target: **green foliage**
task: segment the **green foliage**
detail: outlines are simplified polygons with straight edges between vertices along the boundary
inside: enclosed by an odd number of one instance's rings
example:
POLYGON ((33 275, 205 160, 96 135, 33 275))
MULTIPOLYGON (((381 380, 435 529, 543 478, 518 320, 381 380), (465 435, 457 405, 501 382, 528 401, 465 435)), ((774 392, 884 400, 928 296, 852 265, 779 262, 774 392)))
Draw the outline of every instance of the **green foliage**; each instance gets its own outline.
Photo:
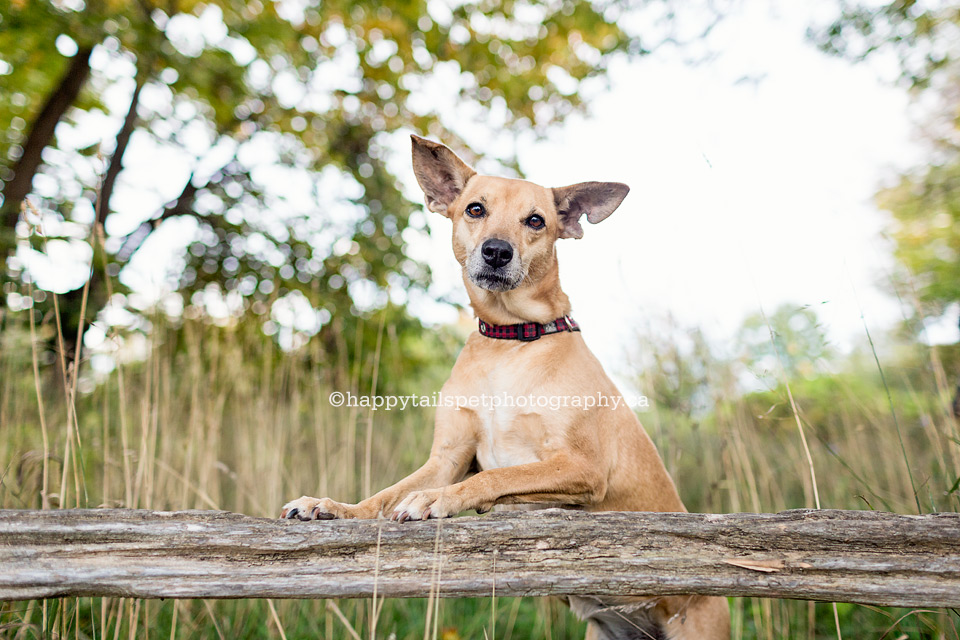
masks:
POLYGON ((935 315, 942 314, 945 306, 960 299, 960 161, 955 160, 947 164, 930 167, 919 176, 905 175, 899 184, 880 193, 878 197, 879 206, 892 213, 896 222, 890 230, 896 245, 896 256, 909 270, 921 301, 929 305, 929 310, 935 315))
POLYGON ((780 376, 778 372, 782 369, 789 379, 812 376, 816 371, 817 364, 829 355, 830 351, 822 328, 814 311, 806 307, 798 308, 794 305, 786 304, 780 306, 768 317, 760 313, 753 314, 744 320, 737 341, 742 350, 741 359, 758 378, 773 386, 778 386, 780 376))
POLYGON ((953 3, 924 3, 913 0, 899 0, 879 6, 844 5, 841 13, 829 27, 811 33, 811 37, 827 52, 861 61, 880 52, 893 52, 899 60, 901 75, 913 89, 935 94, 941 103, 940 121, 929 127, 939 158, 901 177, 897 185, 878 194, 878 204, 893 214, 895 221, 889 232, 896 243, 895 255, 909 272, 912 280, 905 289, 916 286, 920 300, 928 305, 920 314, 942 315, 947 305, 960 300, 960 159, 957 137, 960 127, 956 88, 958 79, 957 34, 960 27, 960 7, 953 3))
MULTIPOLYGON (((543 131, 584 106, 578 93, 582 80, 604 74, 610 55, 640 49, 617 25, 618 3, 596 6, 585 0, 462 4, 446 14, 424 0, 390 5, 372 2, 292 3, 228 0, 178 2, 92 0, 86 3, 0 2, 0 168, 0 179, 8 183, 42 105, 54 94, 68 64, 54 44, 67 38, 80 48, 93 48, 92 74, 80 99, 66 115, 33 188, 39 207, 64 224, 46 223, 48 233, 96 244, 87 230, 95 218, 106 224, 106 273, 121 274, 157 229, 171 219, 194 220, 182 242, 190 241, 171 284, 201 310, 209 296, 231 298, 233 308, 265 315, 276 301, 298 291, 321 317, 360 315, 383 306, 390 295, 426 287, 430 273, 405 255, 406 230, 423 231, 424 223, 388 166, 392 133, 405 129, 448 139, 448 126, 424 91, 452 91, 461 105, 472 105, 475 121, 509 131, 543 131), (104 113, 119 123, 128 107, 136 118, 127 159, 136 154, 165 152, 181 159, 178 166, 157 169, 153 209, 131 224, 132 187, 111 143, 77 146, 59 131, 84 132, 104 113), (115 195, 97 203, 106 164, 95 155, 99 147, 119 176, 115 195), (452 73, 460 86, 429 84, 452 73), (124 105, 123 94, 137 98, 124 105)), ((102 271, 90 282, 93 313, 104 303, 102 271)), ((80 295, 64 305, 79 307, 80 295)))
POLYGON ((842 12, 829 26, 810 30, 810 36, 824 51, 856 60, 861 60, 878 52, 891 51, 899 58, 902 78, 915 88, 927 88, 938 73, 950 67, 956 60, 957 50, 955 46, 960 19, 960 7, 950 2, 926 3, 915 0, 896 0, 887 4, 873 5, 840 3, 842 12))
POLYGON ((779 357, 775 355, 767 323, 760 314, 749 317, 725 354, 709 343, 698 330, 681 328, 671 321, 652 325, 640 338, 634 378, 636 388, 650 399, 651 408, 639 417, 653 437, 690 510, 718 512, 749 510, 772 511, 813 505, 812 485, 796 426, 799 417, 813 453, 824 508, 873 508, 916 512, 913 485, 924 510, 960 510, 960 500, 949 491, 960 471, 960 443, 952 416, 946 412, 952 387, 945 383, 945 370, 953 370, 960 357, 958 346, 931 346, 900 342, 883 352, 884 382, 868 344, 843 357, 827 347, 814 310, 785 304, 768 317, 779 357), (913 475, 913 483, 899 447, 898 427, 902 432, 913 475), (796 417, 784 383, 789 383, 798 413, 796 417), (760 376, 766 387, 757 391, 754 376, 760 376))
POLYGON ((729 365, 716 351, 699 328, 682 327, 672 316, 658 321, 649 319, 646 327, 637 337, 637 347, 631 363, 636 374, 633 379, 635 386, 657 406, 658 411, 665 412, 670 422, 699 418, 713 411, 716 398, 726 392, 731 392, 735 385, 734 376, 729 365))

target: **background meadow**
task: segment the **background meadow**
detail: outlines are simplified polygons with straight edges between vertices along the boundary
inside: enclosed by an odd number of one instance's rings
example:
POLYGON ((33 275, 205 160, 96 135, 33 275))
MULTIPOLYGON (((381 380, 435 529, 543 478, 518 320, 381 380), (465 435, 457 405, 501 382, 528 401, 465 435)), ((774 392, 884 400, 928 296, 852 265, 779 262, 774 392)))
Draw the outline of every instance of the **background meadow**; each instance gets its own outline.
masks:
MULTIPOLYGON (((407 133, 441 139, 483 170, 559 185, 586 179, 623 180, 635 188, 617 216, 561 247, 562 277, 587 340, 626 393, 647 395, 651 406, 640 414, 691 511, 726 512, 822 507, 930 513, 960 508, 960 429, 953 406, 960 366, 956 327, 960 294, 960 171, 957 156, 956 34, 960 10, 949 3, 853 6, 821 1, 804 10, 753 3, 596 2, 437 3, 183 2, 0 2, 0 164, 3 266, 0 317, 0 508, 124 507, 158 509, 223 509, 272 518, 285 501, 305 493, 354 502, 416 469, 429 447, 433 415, 429 408, 387 412, 331 407, 330 392, 430 394, 440 388, 472 323, 449 252, 448 227, 423 213, 409 169, 407 133)), ((585 627, 552 599, 333 601, 142 601, 85 598, 0 604, 0 638, 578 638, 585 627)), ((958 612, 732 598, 735 638, 959 638, 958 612)))

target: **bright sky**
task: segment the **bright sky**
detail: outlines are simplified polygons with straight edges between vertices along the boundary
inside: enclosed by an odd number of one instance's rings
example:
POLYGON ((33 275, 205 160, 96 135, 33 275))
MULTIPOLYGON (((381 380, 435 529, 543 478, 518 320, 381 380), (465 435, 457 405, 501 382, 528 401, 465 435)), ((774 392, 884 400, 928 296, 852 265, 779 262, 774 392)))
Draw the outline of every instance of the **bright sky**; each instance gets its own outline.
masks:
MULTIPOLYGON (((612 90, 595 98, 589 118, 573 118, 546 140, 520 147, 520 160, 528 179, 551 187, 587 180, 622 181, 633 190, 615 214, 598 226, 585 225, 584 239, 560 241, 561 279, 587 341, 610 370, 622 369, 627 337, 651 315, 674 314, 682 324, 701 326, 709 336, 722 341, 734 334, 744 317, 763 307, 770 314, 780 303, 814 306, 834 345, 844 348, 864 337, 862 312, 874 335, 903 317, 896 299, 881 290, 892 269, 891 247, 879 236, 889 216, 872 205, 873 194, 899 171, 923 162, 923 148, 915 142, 906 90, 893 86, 895 66, 858 65, 823 55, 804 39, 805 30, 818 16, 822 25, 836 8, 836 3, 753 3, 746 3, 717 27, 709 41, 719 58, 691 67, 674 51, 612 66, 612 90)), ((449 252, 449 222, 432 215, 433 240, 420 250, 437 274, 437 292, 453 291, 456 299, 465 301, 457 266, 449 252)), ((449 319, 449 311, 426 304, 423 312, 428 318, 449 319)), ((940 330, 941 339, 957 339, 955 323, 940 330)))

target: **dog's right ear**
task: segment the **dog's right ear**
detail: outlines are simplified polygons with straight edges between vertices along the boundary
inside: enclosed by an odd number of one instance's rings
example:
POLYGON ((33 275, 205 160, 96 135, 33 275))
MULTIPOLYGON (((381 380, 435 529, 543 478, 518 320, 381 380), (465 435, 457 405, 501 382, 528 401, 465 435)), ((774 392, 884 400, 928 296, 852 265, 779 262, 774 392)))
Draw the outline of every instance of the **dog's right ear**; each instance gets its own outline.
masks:
POLYGON ((448 208, 460 194, 468 181, 476 172, 444 145, 411 134, 413 169, 418 182, 425 195, 426 206, 430 210, 448 216, 448 208))

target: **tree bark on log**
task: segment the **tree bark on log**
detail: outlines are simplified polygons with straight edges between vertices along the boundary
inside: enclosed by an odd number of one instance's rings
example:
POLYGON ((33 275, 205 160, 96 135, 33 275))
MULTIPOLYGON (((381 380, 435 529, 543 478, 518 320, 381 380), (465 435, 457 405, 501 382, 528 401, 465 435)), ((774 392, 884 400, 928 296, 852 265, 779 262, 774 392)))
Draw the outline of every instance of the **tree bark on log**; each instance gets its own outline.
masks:
POLYGON ((960 513, 909 516, 867 511, 797 510, 777 514, 589 513, 556 509, 398 524, 387 520, 293 521, 256 518, 216 511, 163 512, 104 509, 100 510, 0 511, 0 600, 17 600, 66 596, 118 596, 148 598, 262 598, 427 597, 431 592, 442 597, 502 596, 700 594, 804 599, 898 606, 960 607, 960 513))

